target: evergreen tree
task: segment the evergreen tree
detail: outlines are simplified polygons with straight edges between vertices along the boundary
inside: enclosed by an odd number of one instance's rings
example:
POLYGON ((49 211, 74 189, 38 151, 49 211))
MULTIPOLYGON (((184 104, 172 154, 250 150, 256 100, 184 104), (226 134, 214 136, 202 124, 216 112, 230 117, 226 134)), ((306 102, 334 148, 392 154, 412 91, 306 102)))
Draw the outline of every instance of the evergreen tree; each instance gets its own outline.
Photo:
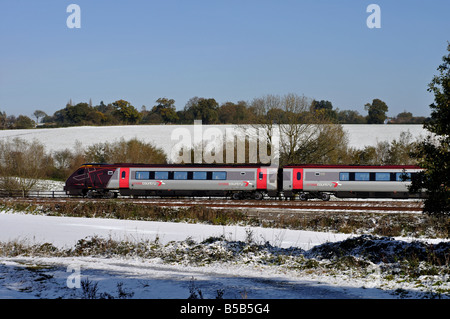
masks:
POLYGON ((179 120, 177 113, 176 114, 175 100, 166 98, 160 98, 156 100, 158 104, 153 107, 151 111, 151 113, 156 113, 161 119, 164 123, 175 123, 179 120))
POLYGON ((388 111, 388 107, 385 102, 379 99, 373 99, 372 104, 368 103, 365 105, 365 109, 368 111, 367 122, 369 124, 383 124, 387 117, 386 112, 388 111))
POLYGON ((114 110, 115 115, 119 117, 124 124, 135 124, 139 121, 140 117, 140 114, 134 106, 129 102, 121 99, 121 100, 116 101, 112 104, 115 108, 115 112, 114 110))
POLYGON ((429 214, 444 215, 450 215, 450 108, 450 42, 447 48, 448 54, 443 57, 443 62, 437 69, 439 74, 434 77, 429 85, 428 91, 433 93, 435 102, 429 106, 432 109, 430 121, 424 124, 424 128, 428 130, 431 134, 423 141, 413 153, 413 157, 417 158, 420 166, 424 169, 412 182, 410 191, 415 192, 421 189, 425 190, 428 197, 425 201, 424 208, 424 212, 429 214))

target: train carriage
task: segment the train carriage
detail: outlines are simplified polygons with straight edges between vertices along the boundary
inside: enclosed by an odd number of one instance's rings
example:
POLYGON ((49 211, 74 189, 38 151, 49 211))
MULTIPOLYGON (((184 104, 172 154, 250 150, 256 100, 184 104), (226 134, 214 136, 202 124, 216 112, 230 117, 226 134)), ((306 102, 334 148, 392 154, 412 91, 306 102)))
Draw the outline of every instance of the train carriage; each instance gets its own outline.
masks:
POLYGON ((65 189, 67 194, 91 197, 144 196, 193 196, 197 197, 208 196, 230 197, 235 200, 248 198, 261 199, 266 196, 291 198, 297 196, 302 200, 317 198, 324 200, 329 200, 331 195, 342 198, 424 198, 425 192, 413 194, 408 191, 411 179, 421 168, 414 166, 395 165, 389 166, 324 165, 291 165, 280 168, 261 165, 220 165, 216 164, 172 165, 124 164, 84 164, 67 179, 65 189))
POLYGON ((298 194, 301 200, 306 200, 312 198, 319 198, 323 200, 329 200, 331 195, 342 198, 396 198, 401 199, 414 197, 419 198, 423 196, 423 193, 412 194, 408 192, 408 187, 415 173, 421 170, 418 166, 404 165, 378 166, 329 165, 291 165, 283 167, 283 173, 281 182, 284 196, 293 196, 298 194))
POLYGON ((67 180, 65 189, 68 194, 75 195, 113 197, 118 195, 131 196, 229 196, 235 199, 247 198, 262 199, 265 195, 276 196, 278 189, 276 175, 276 169, 268 166, 252 165, 237 166, 233 165, 158 165, 136 164, 85 164, 67 180))

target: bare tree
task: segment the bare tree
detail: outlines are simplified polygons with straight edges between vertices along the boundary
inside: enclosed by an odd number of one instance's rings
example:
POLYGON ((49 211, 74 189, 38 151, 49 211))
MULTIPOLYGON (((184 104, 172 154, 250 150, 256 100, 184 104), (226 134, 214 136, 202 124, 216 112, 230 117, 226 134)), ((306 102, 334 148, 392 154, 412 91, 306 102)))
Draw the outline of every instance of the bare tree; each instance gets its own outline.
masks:
POLYGON ((11 141, 0 141, 0 188, 4 190, 19 190, 26 193, 34 187, 40 178, 44 176, 45 169, 47 162, 51 159, 46 155, 44 146, 37 141, 27 142, 18 138, 16 138, 11 141))
MULTIPOLYGON (((267 95, 253 100, 251 104, 257 111, 259 121, 251 126, 258 129, 258 132, 263 132, 264 136, 258 136, 259 139, 264 138, 268 143, 270 149, 274 150, 274 143, 279 143, 279 164, 319 163, 328 162, 331 160, 337 160, 337 156, 331 157, 327 155, 339 149, 345 149, 347 144, 347 136, 341 125, 333 124, 325 112, 315 110, 311 107, 313 100, 304 96, 300 96, 294 93, 290 93, 282 96, 278 95, 267 95), (278 129, 279 135, 279 141, 273 139, 278 129)), ((249 126, 243 125, 239 128, 244 129, 249 126)))
POLYGON ((41 110, 36 110, 33 114, 35 118, 36 116, 36 122, 38 125, 39 121, 39 118, 42 118, 48 115, 43 111, 41 110))

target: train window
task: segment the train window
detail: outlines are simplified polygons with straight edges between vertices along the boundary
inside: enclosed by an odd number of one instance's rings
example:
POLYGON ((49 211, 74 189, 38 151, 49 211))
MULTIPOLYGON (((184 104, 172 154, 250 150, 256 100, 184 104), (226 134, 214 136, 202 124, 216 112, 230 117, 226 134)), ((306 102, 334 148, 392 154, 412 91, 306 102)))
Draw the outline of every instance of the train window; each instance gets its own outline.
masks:
POLYGON ((122 171, 121 177, 123 178, 121 179, 125 179, 126 175, 126 171, 122 171))
POLYGON ((370 181, 370 173, 360 172, 356 172, 355 175, 355 180, 358 181, 370 181))
POLYGON ((155 173, 155 177, 153 178, 158 179, 168 179, 169 175, 169 172, 165 171, 156 171, 155 173))
POLYGON ((212 179, 215 180, 226 180, 227 174, 226 172, 212 172, 212 179))
POLYGON ((196 180, 206 180, 207 178, 207 172, 199 171, 194 171, 193 174, 193 179, 196 180))
POLYGON ((399 181, 411 181, 411 173, 405 173, 401 172, 403 173, 396 173, 396 180, 399 181))
POLYGON ((297 172, 297 177, 296 175, 297 180, 301 180, 301 172, 297 172))
POLYGON ((339 175, 340 182, 341 181, 349 181, 350 179, 350 173, 345 172, 341 172, 339 175))
POLYGON ((81 175, 84 174, 85 170, 84 169, 80 169, 77 171, 77 175, 81 175))
POLYGON ((178 180, 186 180, 188 176, 188 172, 180 171, 182 172, 178 171, 175 171, 174 174, 173 179, 178 180))
POLYGON ((379 173, 375 173, 375 181, 390 181, 390 173, 384 172, 377 172, 379 173))
POLYGON ((263 180, 263 172, 259 172, 259 180, 263 180))
POLYGON ((135 179, 138 180, 146 180, 150 179, 150 172, 148 171, 136 171, 135 175, 135 179))

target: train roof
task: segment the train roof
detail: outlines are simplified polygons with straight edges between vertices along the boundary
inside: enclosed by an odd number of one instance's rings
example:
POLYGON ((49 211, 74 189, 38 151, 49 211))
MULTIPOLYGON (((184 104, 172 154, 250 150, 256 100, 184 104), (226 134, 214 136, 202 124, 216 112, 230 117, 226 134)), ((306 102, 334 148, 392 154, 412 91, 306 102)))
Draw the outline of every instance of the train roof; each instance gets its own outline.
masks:
POLYGON ((311 164, 294 164, 290 165, 287 165, 282 168, 310 168, 333 169, 360 169, 358 168, 365 169, 421 169, 421 167, 414 165, 343 165, 311 164))
MULTIPOLYGON (((159 168, 166 167, 181 168, 185 167, 196 168, 213 168, 217 167, 226 168, 247 168, 270 167, 274 167, 269 164, 230 164, 226 163, 222 164, 200 164, 196 163, 184 164, 159 164, 137 163, 85 163, 81 166, 110 167, 134 167, 159 168)), ((414 165, 343 165, 314 164, 313 164, 292 164, 279 167, 282 168, 324 169, 421 169, 421 167, 414 165)))
POLYGON ((153 167, 157 168, 166 167, 180 168, 185 167, 190 167, 194 168, 198 167, 211 168, 219 167, 224 168, 250 168, 269 167, 269 164, 210 164, 199 164, 195 163, 187 164, 157 164, 135 163, 84 163, 82 166, 119 167, 146 167, 150 168, 153 167))

